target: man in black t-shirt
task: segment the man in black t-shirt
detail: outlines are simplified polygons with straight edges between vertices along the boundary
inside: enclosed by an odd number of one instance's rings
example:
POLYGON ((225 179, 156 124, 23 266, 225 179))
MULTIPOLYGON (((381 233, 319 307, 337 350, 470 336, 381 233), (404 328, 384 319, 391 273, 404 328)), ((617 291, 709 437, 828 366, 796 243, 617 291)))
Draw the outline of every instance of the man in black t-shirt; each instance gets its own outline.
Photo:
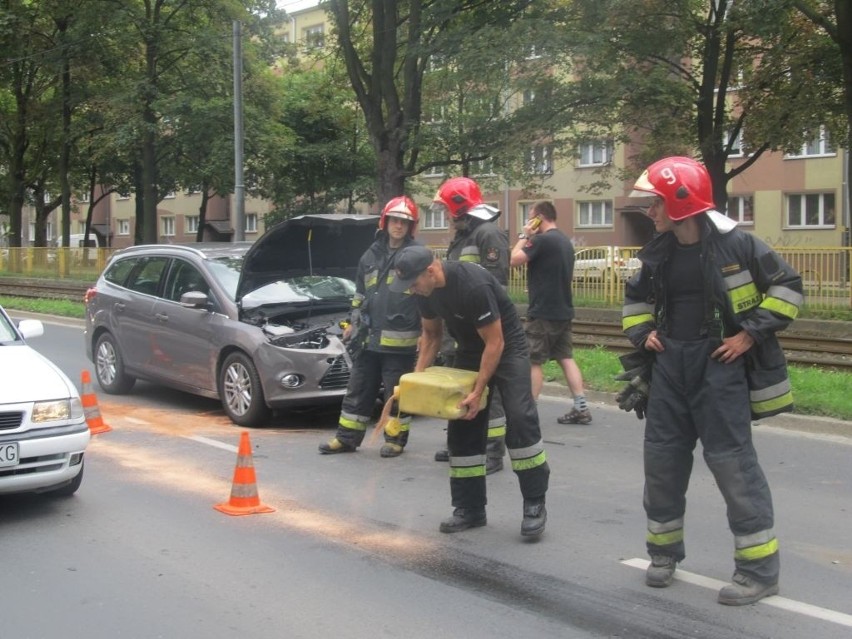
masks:
POLYGON ((542 365, 552 358, 559 363, 575 401, 572 410, 556 420, 562 424, 589 424, 592 420, 585 396, 582 374, 574 359, 571 329, 574 316, 571 287, 574 262, 574 249, 570 239, 556 227, 556 209, 549 201, 541 201, 534 206, 524 229, 511 253, 510 262, 512 267, 527 265, 529 304, 527 315, 526 332, 529 341, 533 395, 537 400, 543 384, 542 365))
POLYGON ((479 265, 462 262, 441 262, 424 246, 411 246, 400 251, 395 264, 396 276, 390 287, 391 291, 410 291, 418 296, 423 332, 415 371, 422 371, 432 364, 441 346, 444 322, 457 343, 454 367, 479 372, 473 390, 458 405, 466 408, 465 416, 448 422, 448 445, 450 456, 450 481, 453 515, 441 523, 440 531, 450 533, 486 524, 486 471, 485 467, 488 409, 478 410, 485 387, 498 387, 501 393, 508 425, 506 441, 513 469, 517 475, 524 501, 521 535, 536 536, 543 532, 546 520, 545 497, 548 485, 549 471, 540 430, 537 409, 532 394, 528 347, 522 325, 514 305, 499 282, 479 265))

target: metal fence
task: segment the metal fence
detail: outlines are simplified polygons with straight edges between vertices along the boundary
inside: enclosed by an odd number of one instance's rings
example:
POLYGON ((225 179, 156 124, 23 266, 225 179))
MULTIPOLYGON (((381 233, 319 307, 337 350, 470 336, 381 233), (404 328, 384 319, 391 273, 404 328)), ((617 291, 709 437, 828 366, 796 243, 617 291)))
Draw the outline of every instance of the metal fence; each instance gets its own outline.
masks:
MULTIPOLYGON (((775 250, 802 275, 805 291, 805 304, 809 310, 852 310, 852 248, 845 247, 801 248, 776 248, 775 250)), ((87 282, 96 280, 114 249, 100 248, 28 248, 0 248, 0 276, 37 277, 76 280, 87 282)), ((576 269, 573 285, 575 306, 618 306, 623 302, 624 282, 638 269, 634 258, 640 247, 600 247, 583 247, 583 254, 592 256, 593 268, 576 269)), ((526 267, 510 268, 509 291, 515 301, 526 301, 526 267)), ((432 247, 436 254, 443 257, 446 249, 432 247)))
MULTIPOLYGON (((804 249, 776 248, 776 252, 802 275, 805 294, 805 306, 812 311, 852 310, 852 247, 824 247, 804 249)), ((616 256, 603 263, 610 268, 576 270, 572 286, 575 306, 619 306, 623 301, 625 281, 636 271, 635 257, 640 247, 602 247, 584 247, 582 251, 601 256, 616 256)), ((515 301, 526 299, 526 266, 510 269, 508 290, 515 301)), ((446 249, 433 249, 442 258, 446 249)))

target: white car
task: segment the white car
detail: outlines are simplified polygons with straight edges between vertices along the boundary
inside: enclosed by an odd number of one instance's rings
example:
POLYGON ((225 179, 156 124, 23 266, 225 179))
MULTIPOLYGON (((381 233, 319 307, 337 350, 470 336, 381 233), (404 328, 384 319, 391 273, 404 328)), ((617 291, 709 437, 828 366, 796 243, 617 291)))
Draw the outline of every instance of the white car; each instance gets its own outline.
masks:
POLYGON ((573 279, 585 281, 608 281, 615 277, 624 282, 641 269, 641 263, 636 257, 628 257, 626 251, 614 246, 600 246, 579 249, 575 250, 575 257, 573 279))
POLYGON ((84 452, 90 440, 90 433, 79 394, 75 386, 59 368, 27 344, 25 339, 42 335, 44 330, 42 321, 26 319, 15 325, 0 306, 0 494, 36 492, 48 492, 66 497, 76 492, 83 480, 84 452))

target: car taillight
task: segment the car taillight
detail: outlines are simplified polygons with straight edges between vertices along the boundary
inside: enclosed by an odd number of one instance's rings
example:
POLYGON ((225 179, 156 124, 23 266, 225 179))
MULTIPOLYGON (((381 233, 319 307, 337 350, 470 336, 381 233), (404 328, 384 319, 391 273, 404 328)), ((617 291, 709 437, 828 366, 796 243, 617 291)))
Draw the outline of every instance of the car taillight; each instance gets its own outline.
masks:
POLYGON ((91 287, 87 289, 84 295, 84 304, 88 304, 96 295, 97 291, 96 287, 91 287))

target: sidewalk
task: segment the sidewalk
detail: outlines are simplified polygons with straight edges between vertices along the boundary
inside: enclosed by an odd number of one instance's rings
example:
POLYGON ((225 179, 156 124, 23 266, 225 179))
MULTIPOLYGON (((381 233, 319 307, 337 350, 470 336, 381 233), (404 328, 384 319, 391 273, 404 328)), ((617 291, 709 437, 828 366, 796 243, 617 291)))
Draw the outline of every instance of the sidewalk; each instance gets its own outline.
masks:
MULTIPOLYGON (((820 416, 802 415, 791 413, 785 413, 757 421, 752 425, 778 428, 813 434, 838 436, 852 439, 852 422, 820 416)), ((542 390, 542 395, 550 397, 558 397, 571 398, 571 394, 566 385, 553 382, 546 382, 542 390)), ((615 393, 611 393, 587 390, 586 395, 590 401, 610 405, 616 408, 615 393)))

